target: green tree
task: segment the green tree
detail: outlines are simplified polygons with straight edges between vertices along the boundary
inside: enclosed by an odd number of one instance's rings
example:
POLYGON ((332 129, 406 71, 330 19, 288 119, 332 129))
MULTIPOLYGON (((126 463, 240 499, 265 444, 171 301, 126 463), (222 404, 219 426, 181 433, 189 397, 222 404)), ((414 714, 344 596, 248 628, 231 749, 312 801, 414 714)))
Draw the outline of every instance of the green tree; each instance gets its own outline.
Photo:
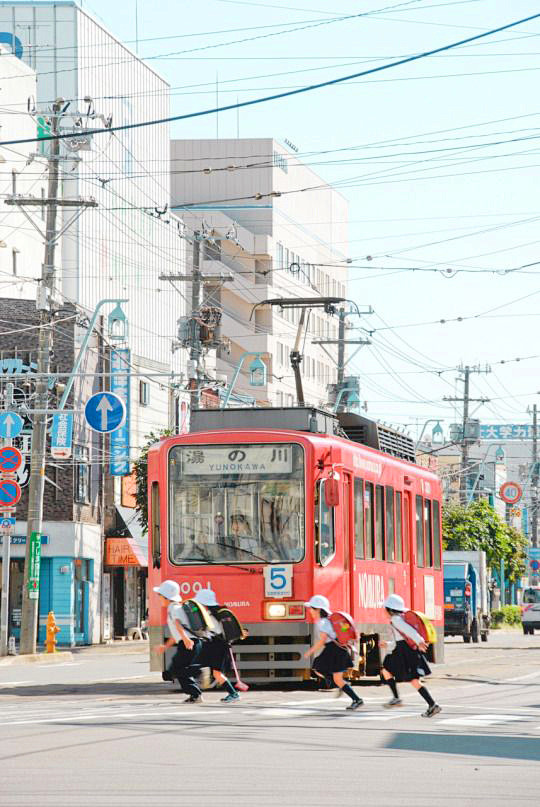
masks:
POLYGON ((510 581, 515 581, 524 573, 526 556, 526 539, 520 531, 506 524, 493 508, 484 498, 473 502, 466 507, 456 504, 446 505, 443 509, 443 546, 449 550, 485 550, 488 565, 499 569, 501 560, 504 560, 506 576, 510 581))
POLYGON ((145 436, 145 443, 141 449, 139 458, 133 463, 136 480, 136 508, 139 520, 143 528, 145 535, 148 531, 148 482, 147 478, 148 452, 151 447, 164 437, 171 436, 174 432, 167 429, 162 429, 156 433, 152 432, 145 436))

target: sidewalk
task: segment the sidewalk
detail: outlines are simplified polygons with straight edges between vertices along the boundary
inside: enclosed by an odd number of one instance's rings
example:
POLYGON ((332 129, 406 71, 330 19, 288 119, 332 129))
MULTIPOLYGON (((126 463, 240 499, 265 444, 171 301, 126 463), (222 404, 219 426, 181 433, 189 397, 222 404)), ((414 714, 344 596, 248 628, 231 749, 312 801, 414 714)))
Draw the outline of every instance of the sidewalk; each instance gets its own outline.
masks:
POLYGON ((13 665, 37 663, 54 664, 64 663, 73 661, 76 656, 85 656, 95 654, 149 654, 149 640, 134 640, 132 641, 115 641, 105 644, 76 647, 65 649, 60 648, 56 653, 39 652, 35 654, 8 656, 0 658, 0 667, 13 665))

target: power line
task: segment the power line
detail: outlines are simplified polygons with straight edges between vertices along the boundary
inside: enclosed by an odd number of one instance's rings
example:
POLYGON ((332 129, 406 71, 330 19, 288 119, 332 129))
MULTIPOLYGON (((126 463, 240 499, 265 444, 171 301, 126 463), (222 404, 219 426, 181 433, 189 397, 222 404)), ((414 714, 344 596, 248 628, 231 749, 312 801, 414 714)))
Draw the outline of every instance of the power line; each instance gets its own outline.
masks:
MULTIPOLYGON (((146 126, 155 125, 190 119, 276 100, 301 94, 347 82, 353 79, 379 72, 403 65, 459 47, 516 27, 532 20, 540 18, 539 13, 464 39, 427 51, 362 71, 297 89, 284 92, 260 98, 191 113, 111 127, 107 129, 99 129, 89 130, 88 134, 92 135, 115 131, 123 131, 146 126)), ((69 132, 56 135, 48 135, 42 138, 26 138, 14 140, 0 141, 0 146, 11 145, 49 140, 74 138, 80 135, 76 132, 69 132)))

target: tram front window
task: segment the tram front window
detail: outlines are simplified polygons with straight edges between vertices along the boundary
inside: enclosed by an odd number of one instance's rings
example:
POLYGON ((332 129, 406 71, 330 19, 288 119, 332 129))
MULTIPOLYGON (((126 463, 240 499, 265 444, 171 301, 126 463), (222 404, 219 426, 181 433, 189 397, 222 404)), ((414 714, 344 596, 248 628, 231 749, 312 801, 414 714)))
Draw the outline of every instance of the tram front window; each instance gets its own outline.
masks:
POLYGON ((302 447, 292 444, 254 444, 249 445, 177 446, 170 450, 169 460, 169 554, 171 562, 178 564, 203 564, 297 562, 303 559, 305 542, 304 459, 302 447))

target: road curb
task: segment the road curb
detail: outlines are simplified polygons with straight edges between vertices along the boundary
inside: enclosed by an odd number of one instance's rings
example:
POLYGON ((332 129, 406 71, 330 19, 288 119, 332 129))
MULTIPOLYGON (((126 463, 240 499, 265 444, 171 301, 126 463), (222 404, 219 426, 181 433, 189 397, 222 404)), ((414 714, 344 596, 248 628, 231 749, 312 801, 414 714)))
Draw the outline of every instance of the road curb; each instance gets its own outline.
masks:
POLYGON ((45 663, 52 664, 73 661, 73 654, 69 652, 60 651, 62 652, 48 654, 44 653, 29 654, 23 655, 9 656, 4 658, 0 658, 0 667, 31 663, 45 663))

